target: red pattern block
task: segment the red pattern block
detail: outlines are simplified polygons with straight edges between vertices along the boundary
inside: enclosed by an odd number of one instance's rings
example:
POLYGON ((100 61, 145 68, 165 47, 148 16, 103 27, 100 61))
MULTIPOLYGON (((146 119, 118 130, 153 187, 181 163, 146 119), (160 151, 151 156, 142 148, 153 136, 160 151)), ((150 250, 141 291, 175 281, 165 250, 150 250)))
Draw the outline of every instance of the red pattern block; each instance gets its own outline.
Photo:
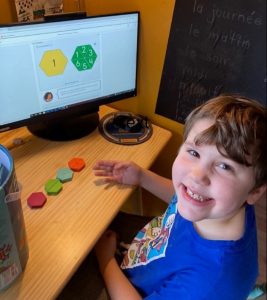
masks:
POLYGON ((74 157, 76 158, 72 158, 68 163, 69 168, 74 171, 76 172, 80 172, 85 166, 85 162, 82 158, 74 157))
POLYGON ((47 198, 42 192, 34 192, 28 197, 27 202, 28 206, 31 208, 42 208, 46 202, 47 198))

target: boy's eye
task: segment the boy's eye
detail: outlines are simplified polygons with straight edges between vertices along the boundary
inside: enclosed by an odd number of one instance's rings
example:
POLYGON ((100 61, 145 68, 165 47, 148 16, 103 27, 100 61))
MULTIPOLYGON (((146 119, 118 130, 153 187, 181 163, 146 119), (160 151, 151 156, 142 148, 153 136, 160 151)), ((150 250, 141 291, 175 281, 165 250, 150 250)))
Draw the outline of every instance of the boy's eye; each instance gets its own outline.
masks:
POLYGON ((227 171, 231 171, 232 170, 231 166, 230 166, 227 164, 223 163, 219 163, 218 166, 222 169, 227 171))
POLYGON ((199 155, 197 151, 191 149, 187 151, 190 155, 195 157, 199 157, 199 155))

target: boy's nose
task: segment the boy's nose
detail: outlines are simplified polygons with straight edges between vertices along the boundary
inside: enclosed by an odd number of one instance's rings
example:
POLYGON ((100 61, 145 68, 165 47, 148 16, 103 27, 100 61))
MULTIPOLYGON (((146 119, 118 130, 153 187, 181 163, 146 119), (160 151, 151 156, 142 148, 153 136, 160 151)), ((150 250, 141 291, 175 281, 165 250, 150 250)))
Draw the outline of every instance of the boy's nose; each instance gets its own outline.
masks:
POLYGON ((191 177, 193 181, 197 184, 202 185, 208 185, 210 184, 210 180, 208 172, 209 171, 205 170, 207 169, 200 166, 197 166, 193 168, 191 172, 191 177))

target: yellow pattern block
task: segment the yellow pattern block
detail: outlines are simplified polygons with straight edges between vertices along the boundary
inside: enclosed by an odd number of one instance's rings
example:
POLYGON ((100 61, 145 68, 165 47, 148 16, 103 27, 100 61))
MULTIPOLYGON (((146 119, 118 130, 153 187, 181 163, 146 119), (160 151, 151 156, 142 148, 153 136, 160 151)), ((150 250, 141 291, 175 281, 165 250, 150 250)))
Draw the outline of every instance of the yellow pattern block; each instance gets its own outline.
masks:
POLYGON ((40 63, 40 67, 44 72, 47 76, 53 76, 58 75, 63 73, 68 62, 68 60, 60 49, 56 49, 54 50, 50 50, 46 51, 43 55, 40 63))

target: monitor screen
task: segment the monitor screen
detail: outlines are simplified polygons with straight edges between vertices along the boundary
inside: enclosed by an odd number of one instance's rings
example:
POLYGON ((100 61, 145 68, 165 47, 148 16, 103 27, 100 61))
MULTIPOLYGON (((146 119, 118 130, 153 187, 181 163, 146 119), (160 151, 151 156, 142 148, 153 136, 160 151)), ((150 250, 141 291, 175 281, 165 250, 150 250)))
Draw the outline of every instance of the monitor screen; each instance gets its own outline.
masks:
POLYGON ((98 118, 97 113, 99 106, 136 95, 136 90, 139 15, 138 11, 120 14, 90 17, 68 20, 60 19, 50 22, 46 22, 0 25, 0 132, 26 125, 35 133, 51 139, 66 139, 80 137, 97 125, 98 118), (92 126, 88 124, 92 121, 92 126), (79 130, 84 132, 78 133, 79 130))

